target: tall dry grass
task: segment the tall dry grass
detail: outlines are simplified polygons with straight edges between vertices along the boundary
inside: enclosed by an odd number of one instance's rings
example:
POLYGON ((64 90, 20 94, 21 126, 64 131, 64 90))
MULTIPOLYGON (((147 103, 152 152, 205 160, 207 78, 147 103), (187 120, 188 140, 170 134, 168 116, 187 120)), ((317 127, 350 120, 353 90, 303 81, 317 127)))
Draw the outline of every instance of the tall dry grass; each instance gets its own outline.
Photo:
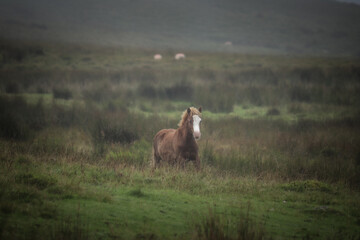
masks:
POLYGON ((252 120, 233 119, 229 120, 223 120, 221 131, 217 131, 219 122, 207 122, 206 129, 211 129, 205 143, 201 145, 203 161, 215 167, 245 175, 252 175, 260 178, 267 177, 290 180, 299 179, 316 179, 331 182, 341 182, 358 189, 360 183, 359 174, 359 152, 360 140, 359 135, 360 131, 358 119, 331 120, 322 122, 310 121, 300 121, 296 123, 287 123, 283 121, 252 120))
MULTIPOLYGON (((244 176, 287 180, 308 179, 316 179, 329 182, 343 183, 354 188, 359 188, 360 167, 359 163, 360 129, 359 118, 320 121, 310 120, 301 120, 297 122, 287 122, 283 120, 263 119, 248 120, 236 118, 224 118, 217 120, 205 119, 202 127, 203 137, 199 142, 201 159, 204 166, 209 166, 244 176)), ((54 104, 50 107, 43 105, 41 101, 34 105, 27 103, 20 98, 8 99, 3 97, 0 101, 1 110, 5 114, 1 115, 0 137, 5 141, 16 141, 21 148, 12 150, 39 156, 66 154, 72 159, 83 154, 85 148, 88 158, 105 159, 121 162, 139 167, 149 166, 152 139, 156 132, 163 128, 176 127, 176 119, 171 120, 154 115, 147 117, 143 115, 126 111, 113 111, 113 109, 100 109, 94 105, 80 106, 76 104, 70 107, 54 104), (72 136, 63 135, 72 132, 72 136)))

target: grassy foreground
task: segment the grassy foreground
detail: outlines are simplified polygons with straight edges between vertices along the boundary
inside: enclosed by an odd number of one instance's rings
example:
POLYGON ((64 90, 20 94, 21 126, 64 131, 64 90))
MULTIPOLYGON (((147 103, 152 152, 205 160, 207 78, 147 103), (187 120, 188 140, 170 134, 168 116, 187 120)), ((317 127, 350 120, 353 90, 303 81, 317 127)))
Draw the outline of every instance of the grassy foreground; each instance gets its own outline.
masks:
POLYGON ((97 48, 89 46, 47 46, 2 42, 0 65, 0 239, 359 239, 360 235, 360 147, 359 89, 360 63, 358 59, 275 56, 254 56, 235 54, 188 53, 185 61, 178 62, 172 59, 175 50, 164 51, 164 61, 158 62, 152 61, 153 51, 133 49, 97 48), (150 165, 152 137, 162 128, 175 128, 183 110, 192 105, 203 106, 202 138, 199 142, 202 171, 196 172, 190 163, 185 169, 169 167, 153 170, 150 165))
POLYGON ((121 163, 121 159, 91 159, 85 153, 35 156, 28 154, 13 153, 14 148, 21 152, 25 147, 20 144, 1 142, 1 172, 0 177, 1 191, 0 196, 1 238, 6 239, 294 239, 357 239, 359 235, 359 221, 360 217, 359 194, 339 184, 330 184, 316 180, 275 181, 273 178, 244 176, 216 169, 207 165, 199 172, 194 171, 192 164, 185 169, 166 167, 154 170, 145 164, 142 167, 121 163))

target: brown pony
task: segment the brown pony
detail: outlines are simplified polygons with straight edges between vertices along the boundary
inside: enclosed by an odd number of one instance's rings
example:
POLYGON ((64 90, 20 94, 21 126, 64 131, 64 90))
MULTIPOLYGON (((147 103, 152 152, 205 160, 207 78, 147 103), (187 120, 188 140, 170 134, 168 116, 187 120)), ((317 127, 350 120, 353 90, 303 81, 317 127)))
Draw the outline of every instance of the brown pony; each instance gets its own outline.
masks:
POLYGON ((200 168, 200 160, 198 154, 198 146, 195 140, 199 140, 201 136, 200 130, 201 114, 202 108, 197 109, 193 107, 189 107, 182 115, 181 121, 178 123, 179 129, 163 129, 158 132, 155 136, 153 142, 153 163, 155 168, 159 165, 161 161, 166 162, 170 164, 175 164, 175 163, 184 165, 188 161, 193 161, 198 171, 200 168))

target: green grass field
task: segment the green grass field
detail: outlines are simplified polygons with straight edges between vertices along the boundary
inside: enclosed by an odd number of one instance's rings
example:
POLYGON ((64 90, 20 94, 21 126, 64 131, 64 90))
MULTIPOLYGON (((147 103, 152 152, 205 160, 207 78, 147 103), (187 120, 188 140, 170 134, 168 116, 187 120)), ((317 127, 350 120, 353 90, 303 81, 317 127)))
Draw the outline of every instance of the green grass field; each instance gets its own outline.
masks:
POLYGON ((30 159, 19 155, 12 164, 3 160, 1 177, 2 189, 1 196, 2 238, 9 239, 158 239, 238 239, 241 230, 247 237, 244 239, 259 239, 266 238, 285 239, 318 238, 322 239, 355 238, 359 235, 359 194, 344 187, 340 184, 329 184, 315 180, 277 181, 228 173, 206 166, 199 174, 192 169, 182 170, 168 168, 152 171, 147 167, 141 168, 127 167, 116 162, 109 164, 101 162, 87 162, 79 157, 71 161, 66 156, 57 159, 41 160, 36 158, 30 159))
POLYGON ((38 45, 3 42, 0 62, 0 239, 358 239, 360 235, 360 155, 359 92, 360 61, 350 58, 322 58, 228 54, 188 53, 186 60, 179 62, 174 60, 170 51, 161 62, 152 61, 153 51, 137 49, 99 48, 88 46, 38 45), (183 111, 193 105, 203 107, 202 138, 199 142, 202 170, 197 172, 191 163, 184 168, 167 166, 155 170, 150 167, 152 138, 161 128, 175 128, 183 111))

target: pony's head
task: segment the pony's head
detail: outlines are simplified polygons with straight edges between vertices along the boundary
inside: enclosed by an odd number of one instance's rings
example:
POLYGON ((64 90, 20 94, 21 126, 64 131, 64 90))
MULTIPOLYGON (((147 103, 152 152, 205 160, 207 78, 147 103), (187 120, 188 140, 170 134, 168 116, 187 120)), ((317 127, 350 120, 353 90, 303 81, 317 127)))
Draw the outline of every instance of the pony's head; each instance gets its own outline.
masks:
POLYGON ((193 107, 189 107, 188 109, 183 112, 181 120, 178 125, 180 127, 186 126, 191 132, 192 130, 193 135, 196 140, 199 140, 201 136, 200 128, 201 116, 202 108, 200 107, 197 109, 193 107))

